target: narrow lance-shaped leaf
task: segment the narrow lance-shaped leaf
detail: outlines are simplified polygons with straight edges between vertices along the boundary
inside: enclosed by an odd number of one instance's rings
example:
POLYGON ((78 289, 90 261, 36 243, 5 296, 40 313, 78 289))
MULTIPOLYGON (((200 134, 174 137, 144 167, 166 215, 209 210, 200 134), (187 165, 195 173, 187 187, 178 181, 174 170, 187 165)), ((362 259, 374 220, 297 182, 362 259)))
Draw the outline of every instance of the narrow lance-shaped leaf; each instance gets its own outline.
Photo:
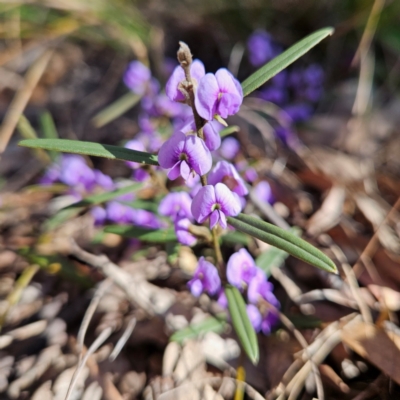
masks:
POLYGON ((94 117, 93 117, 92 121, 97 128, 102 127, 120 116, 126 112, 139 102, 141 96, 131 92, 129 92, 105 108, 101 111, 94 117))
POLYGON ((175 341, 181 343, 188 339, 192 339, 209 332, 221 333, 224 331, 227 324, 226 321, 226 314, 221 314, 214 317, 209 317, 202 321, 194 324, 191 324, 187 327, 177 331, 170 337, 170 341, 175 341))
POLYGON ((333 33, 334 29, 329 27, 317 31, 306 37, 266 64, 242 82, 243 93, 244 97, 248 95, 295 61, 306 53, 312 48, 325 38, 333 33))
POLYGON ((80 154, 127 161, 131 161, 143 164, 155 165, 159 165, 157 156, 149 153, 128 149, 123 147, 103 144, 91 142, 62 139, 30 139, 26 140, 22 140, 19 144, 21 146, 33 148, 37 148, 61 152, 80 154))
POLYGON ((247 314, 245 301, 238 289, 228 284, 225 288, 225 293, 227 298, 229 311, 232 319, 233 326, 243 348, 249 358, 253 364, 257 364, 259 359, 259 350, 256 332, 255 331, 251 323, 247 314))
POLYGON ((239 214, 236 218, 228 217, 228 223, 237 229, 289 253, 293 256, 302 260, 314 266, 331 273, 337 273, 337 269, 332 260, 319 250, 304 240, 274 225, 265 222, 257 218, 243 214, 239 214))

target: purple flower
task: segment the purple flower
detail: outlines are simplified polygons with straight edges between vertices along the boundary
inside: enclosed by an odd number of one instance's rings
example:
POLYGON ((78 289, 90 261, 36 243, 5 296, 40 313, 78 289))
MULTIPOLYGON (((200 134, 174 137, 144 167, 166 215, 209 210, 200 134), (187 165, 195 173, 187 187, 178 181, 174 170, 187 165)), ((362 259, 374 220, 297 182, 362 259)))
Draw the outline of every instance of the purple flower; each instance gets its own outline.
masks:
POLYGON ((194 172, 200 175, 204 175, 211 169, 212 163, 212 159, 211 154, 204 142, 196 136, 192 135, 185 136, 182 132, 176 133, 162 145, 159 151, 158 156, 159 163, 162 168, 171 168, 167 175, 169 179, 174 180, 180 175, 186 180, 189 178, 190 174, 194 172))
POLYGON ((162 94, 156 97, 154 104, 156 114, 160 116, 166 116, 170 118, 172 118, 180 115, 182 111, 182 107, 187 107, 183 105, 175 102, 174 102, 167 97, 166 95, 162 94))
POLYGON ((143 95, 151 78, 151 73, 148 67, 138 61, 134 61, 129 63, 128 67, 124 75, 124 82, 127 87, 133 92, 139 95, 143 95))
MULTIPOLYGON (((184 95, 180 89, 182 81, 185 81, 185 76, 183 68, 179 64, 174 70, 171 76, 167 82, 165 87, 166 93, 170 100, 178 102, 184 102, 186 99, 184 95)), ((199 60, 195 59, 190 67, 191 77, 194 82, 195 87, 200 80, 205 74, 205 69, 203 63, 199 60)))
POLYGON ((191 206, 192 201, 190 195, 186 192, 175 192, 167 194, 160 203, 158 210, 160 214, 164 216, 168 216, 174 221, 178 219, 185 218, 192 219, 191 206))
POLYGON ((263 316, 263 319, 261 323, 261 328, 262 332, 266 335, 270 334, 273 326, 276 325, 279 320, 279 316, 275 313, 272 311, 268 311, 266 315, 263 316))
POLYGON ((116 201, 110 201, 106 207, 107 219, 113 222, 125 224, 132 222, 134 211, 131 207, 124 205, 116 201))
POLYGON ((197 297, 200 296, 201 293, 206 292, 211 295, 213 295, 217 293, 221 287, 221 281, 218 272, 217 268, 212 264, 204 259, 204 257, 200 257, 197 268, 192 279, 187 283, 190 289, 192 294, 197 297))
POLYGON ((277 55, 279 54, 280 50, 276 44, 273 41, 272 37, 266 32, 262 30, 258 30, 251 35, 247 42, 247 46, 249 53, 249 59, 251 64, 256 67, 260 66, 265 63, 269 61, 277 55))
POLYGON ((197 240, 196 237, 189 232, 189 228, 191 224, 191 221, 187 218, 178 218, 180 219, 176 219, 174 225, 175 231, 178 241, 182 244, 187 246, 191 246, 195 244, 197 240))
POLYGON ((251 279, 255 276, 257 272, 257 268, 253 259, 246 249, 242 248, 237 252, 231 255, 228 261, 226 271, 228 282, 232 285, 240 289, 244 288, 250 283, 251 279))
POLYGON ((49 166, 46 171, 42 178, 40 179, 39 183, 42 185, 50 185, 56 182, 59 178, 61 173, 61 169, 59 164, 58 163, 54 163, 49 166))
POLYGON ((260 268, 256 267, 256 273, 251 279, 248 285, 248 290, 247 295, 249 302, 257 305, 260 299, 263 299, 277 308, 280 307, 279 301, 278 301, 273 293, 273 285, 268 281, 264 272, 260 268))
POLYGON ((81 189, 91 190, 95 184, 95 174, 93 170, 87 165, 84 158, 78 155, 63 155, 61 163, 61 168, 59 180, 67 185, 72 187, 77 186, 81 189))
POLYGON ((267 181, 261 181, 254 187, 254 191, 258 199, 264 202, 272 204, 274 200, 270 185, 267 181))
POLYGON ((107 214, 105 209, 104 208, 99 206, 94 206, 96 207, 91 208, 90 213, 93 217, 95 226, 99 226, 103 225, 106 219, 107 214))
MULTIPOLYGON (((203 127, 204 140, 207 147, 211 152, 219 148, 221 144, 221 140, 220 133, 223 128, 224 130, 224 125, 214 119, 213 121, 208 121, 203 127)), ((191 132, 196 133, 196 128, 193 115, 192 115, 188 117, 187 116, 184 122, 182 122, 181 126, 180 131, 186 134, 191 132)))
POLYGON ((229 138, 224 139, 219 150, 221 156, 228 160, 231 160, 236 157, 240 149, 240 144, 238 140, 236 138, 232 137, 227 137, 229 138))
POLYGON ((227 298, 223 289, 221 288, 219 293, 218 296, 217 302, 220 306, 221 308, 226 309, 228 308, 228 302, 227 298))
POLYGON ((239 214, 241 210, 241 205, 238 196, 234 193, 232 193, 226 185, 222 183, 217 183, 215 186, 207 185, 201 188, 193 199, 191 209, 193 215, 197 222, 202 223, 208 218, 210 218, 210 226, 211 230, 218 222, 224 230, 227 227, 226 216, 235 216, 239 214))
POLYGON ((253 182, 257 180, 258 176, 258 175, 256 171, 253 167, 249 167, 244 173, 245 178, 247 181, 252 183, 253 182))
POLYGON ((324 72, 321 66, 317 64, 311 64, 304 70, 303 77, 305 83, 311 86, 315 86, 322 85, 324 78, 324 72))
POLYGON ((298 122, 302 122, 307 120, 311 117, 313 110, 312 106, 310 104, 304 103, 300 103, 298 104, 294 104, 284 107, 284 110, 287 115, 290 119, 290 122, 296 123, 298 122))
POLYGON ((158 229, 162 227, 162 225, 158 218, 151 212, 146 210, 138 209, 133 209, 132 212, 128 212, 128 215, 130 219, 130 222, 134 224, 134 225, 146 227, 151 228, 158 229))
POLYGON ((243 99, 243 92, 240 84, 227 69, 222 68, 217 71, 215 75, 210 73, 206 74, 200 81, 198 88, 195 94, 195 103, 196 109, 201 117, 209 121, 213 120, 215 115, 220 115, 223 119, 238 112, 243 99))
POLYGON ((226 161, 219 161, 212 171, 208 174, 208 184, 215 185, 220 182, 224 183, 229 189, 236 193, 240 196, 244 196, 248 194, 248 190, 244 182, 233 165, 226 161))
POLYGON ((287 100, 287 93, 285 89, 280 87, 270 86, 269 86, 259 91, 259 97, 264 100, 270 102, 274 103, 279 105, 285 103, 287 100))
POLYGON ((246 307, 247 314, 252 325, 255 331, 258 332, 260 331, 262 322, 262 316, 259 310, 256 306, 252 304, 248 304, 246 307))
POLYGON ((113 190, 115 187, 114 183, 111 177, 102 173, 101 171, 96 169, 97 170, 94 170, 96 184, 106 190, 113 190))

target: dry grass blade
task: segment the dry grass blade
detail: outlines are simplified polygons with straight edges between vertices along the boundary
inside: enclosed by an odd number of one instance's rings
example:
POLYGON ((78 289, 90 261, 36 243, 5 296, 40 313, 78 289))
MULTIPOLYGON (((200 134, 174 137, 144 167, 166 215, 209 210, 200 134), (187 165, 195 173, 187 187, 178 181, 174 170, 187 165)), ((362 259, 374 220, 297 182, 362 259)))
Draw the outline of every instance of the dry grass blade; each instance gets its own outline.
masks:
POLYGON ((83 369, 90 356, 103 344, 108 337, 112 334, 113 330, 110 326, 102 332, 89 348, 87 352, 83 358, 79 363, 75 371, 70 384, 65 400, 70 400, 73 392, 74 387, 78 379, 80 373, 83 369))
POLYGON ((129 322, 123 334, 117 343, 114 349, 110 355, 109 357, 110 361, 114 361, 119 354, 129 338, 133 331, 136 325, 137 320, 134 316, 129 322))
POLYGON ((53 50, 47 50, 30 68, 27 72, 25 78, 25 83, 15 95, 9 107, 6 115, 0 128, 0 155, 4 152, 23 112, 33 92, 44 72, 53 54, 53 50))
POLYGON ((77 337, 77 344, 78 352, 82 355, 84 344, 84 340, 88 327, 98 305, 103 295, 105 294, 112 284, 110 280, 104 280, 106 281, 101 282, 92 299, 86 311, 81 324, 77 337))

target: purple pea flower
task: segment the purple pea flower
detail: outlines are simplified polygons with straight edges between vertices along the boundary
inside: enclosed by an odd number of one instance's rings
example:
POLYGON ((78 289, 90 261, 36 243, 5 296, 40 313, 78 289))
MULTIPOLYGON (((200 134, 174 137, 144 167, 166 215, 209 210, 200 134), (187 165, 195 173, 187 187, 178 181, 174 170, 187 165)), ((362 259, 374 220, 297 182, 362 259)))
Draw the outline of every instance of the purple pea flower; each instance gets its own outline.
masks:
POLYGON ((240 149, 240 144, 238 140, 236 138, 232 137, 228 137, 222 141, 221 147, 220 147, 219 151, 222 157, 228 160, 231 160, 236 157, 236 156, 240 149))
MULTIPOLYGON (((220 133, 223 128, 224 130, 224 125, 214 119, 213 121, 209 121, 203 126, 203 130, 204 140, 207 147, 211 152, 219 148, 221 144, 221 140, 220 133)), ((188 116, 190 117, 186 117, 185 121, 182 123, 180 131, 186 134, 192 132, 196 133, 196 128, 194 120, 193 115, 188 116)))
POLYGON ((90 213, 92 216, 93 217, 95 226, 99 226, 103 225, 106 219, 107 215, 106 210, 102 207, 98 206, 94 206, 96 207, 91 208, 90 213))
POLYGON ((254 191, 258 199, 264 202, 272 204, 274 201, 274 199, 271 188, 268 182, 266 181, 261 181, 254 187, 254 191))
POLYGON ((101 171, 96 169, 97 170, 94 170, 96 184, 106 190, 113 190, 115 187, 114 182, 113 182, 111 177, 102 173, 101 171))
POLYGON ((266 32, 262 30, 258 30, 252 34, 248 40, 247 45, 248 50, 249 54, 249 60, 252 65, 256 67, 260 66, 265 63, 269 61, 277 55, 279 54, 280 50, 276 44, 273 41, 272 37, 266 32))
POLYGON ((259 93, 258 94, 260 98, 266 101, 271 102, 275 104, 281 105, 287 101, 287 93, 285 89, 280 87, 273 86, 269 86, 259 91, 259 93))
POLYGON ((218 272, 217 268, 212 264, 204 259, 202 256, 199 260, 197 268, 192 279, 187 283, 190 289, 192 294, 197 297, 200 296, 201 293, 206 292, 211 295, 215 294, 220 290, 221 286, 221 281, 218 272))
POLYGON ((262 319, 263 319, 261 314, 259 310, 256 306, 252 304, 248 304, 246 307, 247 314, 252 325, 255 331, 258 332, 261 330, 262 319))
POLYGON ((288 118, 289 116, 290 120, 291 121, 287 121, 293 123, 302 122, 307 120, 311 117, 313 110, 312 106, 310 104, 304 103, 297 103, 299 104, 294 104, 284 107, 285 115, 282 116, 288 118))
POLYGON ((281 306, 279 302, 273 293, 273 285, 267 279, 264 271, 257 267, 256 268, 256 272, 249 282, 248 287, 247 295, 249 302, 257 305, 260 299, 263 299, 277 308, 281 306))
POLYGON ((127 224, 132 222, 134 211, 135 210, 130 207, 122 204, 116 201, 108 202, 106 207, 107 219, 113 222, 118 223, 127 224))
POLYGON ((192 219, 191 206, 192 201, 190 195, 186 192, 175 192, 167 194, 160 203, 158 210, 160 214, 164 216, 169 216, 174 222, 178 219, 187 218, 192 219))
MULTIPOLYGON (((184 102, 186 99, 184 95, 180 89, 183 81, 185 81, 185 76, 183 68, 179 64, 174 70, 171 76, 167 82, 165 89, 166 93, 170 100, 178 102, 184 102)), ((195 59, 191 65, 190 69, 192 81, 194 82, 195 87, 203 76, 205 75, 205 69, 203 63, 199 60, 195 59)))
POLYGON ((127 87, 133 92, 139 95, 143 95, 146 89, 151 78, 151 73, 148 67, 138 61, 134 61, 129 63, 128 67, 125 72, 124 77, 124 82, 127 87))
POLYGON ((249 167, 244 173, 245 179, 249 182, 253 183, 254 182, 258 179, 258 175, 256 171, 253 167, 249 167))
POLYGON ((54 163, 48 167, 45 173, 42 177, 39 182, 42 185, 50 185, 56 182, 60 178, 61 170, 60 166, 58 163, 54 163))
POLYGON ((226 271, 228 282, 232 285, 242 290, 249 284, 251 280, 257 273, 257 268, 253 259, 246 249, 242 248, 237 252, 231 255, 228 261, 226 271))
POLYGON ((214 116, 218 115, 225 118, 238 112, 243 100, 243 92, 240 84, 227 69, 222 68, 217 71, 215 75, 211 73, 206 74, 200 81, 195 96, 195 103, 196 109, 201 117, 209 121, 213 120, 214 116))
POLYGON ((248 194, 248 190, 244 182, 233 165, 226 161, 219 161, 214 168, 208 175, 208 184, 215 185, 220 182, 224 183, 232 192, 236 193, 240 196, 244 196, 248 194))
POLYGON ((182 132, 176 133, 162 145, 159 151, 158 156, 159 163, 161 167, 166 169, 170 168, 168 175, 169 179, 174 180, 180 175, 186 180, 189 178, 190 174, 194 172, 200 175, 204 175, 211 169, 212 163, 211 153, 206 146, 203 140, 193 135, 185 136, 182 132))
POLYGON ((276 325, 279 320, 279 316, 274 312, 272 311, 268 311, 263 317, 261 324, 261 331, 266 335, 270 334, 273 326, 276 325))
POLYGON ((210 218, 210 228, 212 229, 215 225, 219 223, 223 229, 227 228, 226 216, 235 216, 239 214, 242 207, 238 196, 234 193, 223 183, 217 183, 215 186, 207 185, 201 188, 193 199, 191 209, 193 215, 197 222, 202 223, 208 218, 210 218))
POLYGON ((138 209, 132 209, 133 212, 129 212, 128 215, 130 219, 129 223, 130 222, 134 224, 134 225, 146 227, 151 228, 158 229, 162 227, 162 225, 158 218, 151 212, 146 210, 138 209))
POLYGON ((67 185, 72 187, 77 186, 81 189, 87 190, 91 190, 95 184, 95 174, 93 170, 87 165, 83 157, 76 155, 64 155, 61 162, 61 171, 60 175, 59 180, 67 185))
POLYGON ((189 228, 191 224, 191 223, 190 219, 186 218, 180 218, 175 220, 174 225, 175 231, 178 241, 182 244, 187 246, 191 246, 195 244, 197 240, 196 237, 189 232, 189 228))

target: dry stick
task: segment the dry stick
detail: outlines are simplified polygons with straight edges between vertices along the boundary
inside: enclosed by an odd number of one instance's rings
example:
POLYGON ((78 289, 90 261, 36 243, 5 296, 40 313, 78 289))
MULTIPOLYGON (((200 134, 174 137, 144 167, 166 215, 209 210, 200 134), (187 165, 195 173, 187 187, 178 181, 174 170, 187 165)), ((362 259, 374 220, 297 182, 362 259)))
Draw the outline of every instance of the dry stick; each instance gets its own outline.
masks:
POLYGON ((109 327, 102 331, 98 337, 89 348, 83 359, 79 361, 77 368, 74 373, 71 381, 66 395, 65 400, 69 400, 72 394, 74 388, 78 379, 79 375, 83 369, 86 363, 89 358, 105 341, 110 336, 113 331, 113 327, 109 327))
MULTIPOLYGON (((324 343, 329 343, 334 340, 331 338, 337 339, 333 335, 340 331, 342 325, 346 324, 359 315, 360 314, 352 313, 340 319, 340 321, 336 321, 332 323, 323 330, 307 348, 307 353, 303 349, 300 358, 296 359, 285 373, 280 383, 275 390, 268 395, 268 399, 274 399, 276 394, 281 398, 286 396, 284 396, 287 386, 291 385, 293 380, 300 369, 304 364, 302 363, 309 361, 310 358, 314 357, 324 343)), ((334 344, 333 348, 337 344, 334 344)))
POLYGON ((332 239, 327 234, 321 234, 318 239, 321 243, 328 246, 334 254, 337 259, 340 263, 346 275, 350 288, 353 297, 357 303, 363 318, 366 323, 372 323, 373 320, 370 309, 364 300, 361 294, 357 279, 351 266, 348 264, 347 259, 343 252, 338 245, 336 245, 332 239))
POLYGON ((101 299, 110 287, 112 283, 110 279, 107 279, 101 282, 96 291, 86 311, 79 329, 77 337, 77 347, 80 354, 80 360, 83 356, 84 340, 88 327, 101 299))
POLYGON ((25 83, 18 91, 15 95, 9 107, 6 115, 0 128, 0 155, 4 152, 18 123, 19 119, 25 108, 33 92, 44 72, 53 53, 53 50, 47 50, 28 70, 25 76, 25 83))
POLYGON ((124 333, 118 341, 114 349, 110 355, 109 358, 110 361, 114 361, 126 343, 133 331, 136 325, 137 321, 135 317, 132 317, 127 326, 124 333))
POLYGON ((354 265, 354 272, 358 277, 360 273, 359 269, 363 267, 361 263, 365 258, 372 258, 377 249, 378 245, 379 238, 378 237, 379 231, 398 211, 400 207, 400 196, 396 202, 391 209, 377 229, 365 248, 354 265))
MULTIPOLYGON (((286 327, 292 333, 303 348, 304 352, 308 357, 307 351, 308 353, 308 344, 304 337, 299 330, 297 330, 291 321, 282 313, 275 307, 266 302, 263 302, 265 306, 272 310, 275 314, 279 315, 280 320, 286 327)), ((320 400, 324 400, 324 392, 320 374, 319 370, 316 364, 312 360, 310 355, 309 359, 311 363, 312 369, 316 384, 318 399, 320 400)))
MULTIPOLYGON (((277 398, 280 399, 285 398, 288 393, 289 395, 288 400, 293 400, 297 399, 303 387, 307 377, 312 369, 312 364, 309 359, 304 365, 287 386, 285 392, 281 393, 281 395, 277 398)), ((335 346, 340 343, 341 339, 341 334, 340 329, 333 334, 319 347, 317 351, 312 358, 313 362, 318 365, 322 363, 324 359, 328 356, 335 346)))
MULTIPOLYGON (((202 129, 205 121, 201 118, 196 109, 195 105, 194 84, 191 75, 190 69, 192 62, 192 55, 190 50, 186 43, 182 42, 179 42, 180 47, 177 53, 177 57, 180 64, 184 71, 185 75, 185 80, 183 87, 188 98, 189 105, 192 109, 193 114, 196 127, 197 135, 200 139, 204 140, 204 135, 202 129)), ((201 182, 203 186, 207 185, 207 176, 202 174, 201 178, 201 182)))

